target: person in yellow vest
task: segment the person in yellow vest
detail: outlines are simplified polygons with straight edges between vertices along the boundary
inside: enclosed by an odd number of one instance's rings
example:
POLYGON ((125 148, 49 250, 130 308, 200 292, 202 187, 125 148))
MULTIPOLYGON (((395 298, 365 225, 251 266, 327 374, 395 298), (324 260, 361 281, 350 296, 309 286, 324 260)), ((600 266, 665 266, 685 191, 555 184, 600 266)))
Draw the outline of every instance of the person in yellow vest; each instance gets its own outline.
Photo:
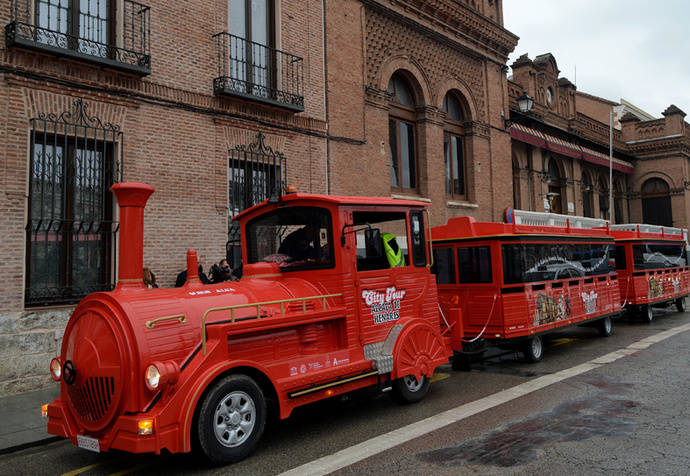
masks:
POLYGON ((386 256, 390 267, 401 267, 406 266, 402 251, 397 243, 396 237, 394 234, 385 232, 381 235, 386 256))

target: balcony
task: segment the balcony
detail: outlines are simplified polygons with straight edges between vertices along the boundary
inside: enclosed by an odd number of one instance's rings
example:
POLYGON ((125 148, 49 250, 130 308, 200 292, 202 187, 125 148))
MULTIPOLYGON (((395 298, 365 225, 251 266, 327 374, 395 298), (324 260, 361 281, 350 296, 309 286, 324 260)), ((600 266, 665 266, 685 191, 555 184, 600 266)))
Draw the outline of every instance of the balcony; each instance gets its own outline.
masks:
POLYGON ((229 95, 263 103, 298 112, 304 111, 303 80, 303 58, 257 43, 252 42, 226 32, 222 32, 213 36, 217 44, 218 76, 214 80, 214 94, 229 95))
POLYGON ((23 0, 10 0, 10 22, 5 28, 7 47, 23 47, 96 63, 143 76, 151 73, 150 42, 150 7, 132 0, 23 0))

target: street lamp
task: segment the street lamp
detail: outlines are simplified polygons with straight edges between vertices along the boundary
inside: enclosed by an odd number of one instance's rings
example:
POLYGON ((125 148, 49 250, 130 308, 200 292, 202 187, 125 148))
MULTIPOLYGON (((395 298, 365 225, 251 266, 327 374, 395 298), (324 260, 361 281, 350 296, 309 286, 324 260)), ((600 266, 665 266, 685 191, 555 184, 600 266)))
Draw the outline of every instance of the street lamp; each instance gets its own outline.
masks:
POLYGON ((524 91, 523 94, 517 99, 518 105, 520 112, 525 113, 529 112, 532 107, 534 102, 532 98, 524 91))

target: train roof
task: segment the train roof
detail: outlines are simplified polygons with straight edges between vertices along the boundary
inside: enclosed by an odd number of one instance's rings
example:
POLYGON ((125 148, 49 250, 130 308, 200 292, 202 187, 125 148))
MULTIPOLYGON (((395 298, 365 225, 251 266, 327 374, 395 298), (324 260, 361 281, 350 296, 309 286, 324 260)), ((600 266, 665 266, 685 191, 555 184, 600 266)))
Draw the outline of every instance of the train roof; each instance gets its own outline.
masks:
POLYGON ((683 229, 662 226, 643 224, 623 224, 621 225, 612 225, 610 228, 611 235, 618 241, 668 241, 685 242, 685 234, 683 229))
MULTIPOLYGON (((279 201, 281 203, 287 203, 301 201, 314 201, 328 203, 336 205, 355 206, 374 206, 423 208, 428 207, 429 203, 421 201, 388 197, 350 196, 329 195, 302 193, 290 193, 283 194, 279 201)), ((232 219, 238 219, 259 209, 273 204, 270 198, 261 203, 243 211, 232 219)))
POLYGON ((468 240, 473 239, 510 239, 518 237, 541 239, 545 241, 553 241, 548 238, 561 237, 566 241, 570 238, 580 241, 584 238, 596 239, 597 241, 614 239, 607 228, 597 228, 599 229, 540 225, 525 225, 488 222, 477 222, 473 217, 457 217, 449 219, 448 224, 432 228, 432 242, 468 240))

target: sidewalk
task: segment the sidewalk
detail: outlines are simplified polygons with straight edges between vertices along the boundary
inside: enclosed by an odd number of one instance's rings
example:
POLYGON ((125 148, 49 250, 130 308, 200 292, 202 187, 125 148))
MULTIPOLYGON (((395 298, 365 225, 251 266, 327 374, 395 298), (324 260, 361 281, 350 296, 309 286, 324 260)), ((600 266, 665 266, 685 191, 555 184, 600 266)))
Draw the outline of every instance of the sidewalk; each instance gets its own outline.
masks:
POLYGON ((52 402, 59 394, 59 384, 49 388, 0 398, 0 448, 0 454, 31 446, 57 437, 47 433, 46 428, 47 420, 41 416, 41 408, 43 404, 52 402))

